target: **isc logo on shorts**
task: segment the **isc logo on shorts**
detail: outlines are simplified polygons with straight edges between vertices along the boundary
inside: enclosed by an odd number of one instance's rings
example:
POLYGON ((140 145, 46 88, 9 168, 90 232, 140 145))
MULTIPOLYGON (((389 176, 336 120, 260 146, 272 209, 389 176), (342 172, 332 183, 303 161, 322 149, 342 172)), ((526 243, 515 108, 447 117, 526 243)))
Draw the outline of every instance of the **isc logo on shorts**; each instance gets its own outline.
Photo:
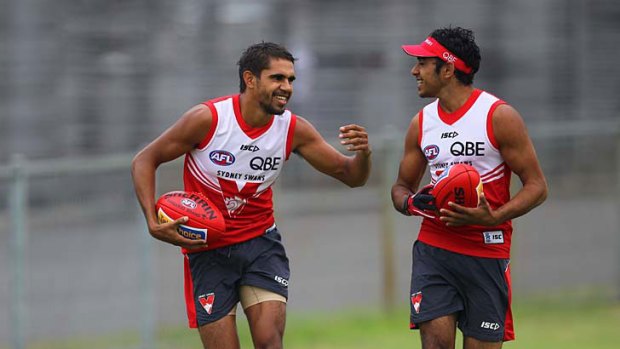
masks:
POLYGON ((500 327, 500 325, 498 323, 486 322, 483 321, 480 326, 482 328, 494 330, 494 331, 499 329, 500 327))
POLYGON ((288 287, 289 283, 290 282, 286 279, 282 277, 276 275, 274 278, 275 281, 286 287, 288 287))

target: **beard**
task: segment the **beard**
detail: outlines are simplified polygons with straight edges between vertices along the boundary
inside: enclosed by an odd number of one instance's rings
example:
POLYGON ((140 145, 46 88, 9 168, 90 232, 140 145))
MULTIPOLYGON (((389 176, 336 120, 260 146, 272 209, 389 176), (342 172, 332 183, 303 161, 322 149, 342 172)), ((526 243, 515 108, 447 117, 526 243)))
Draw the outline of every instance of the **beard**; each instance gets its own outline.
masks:
POLYGON ((262 110, 266 112, 268 114, 280 115, 284 113, 285 109, 283 108, 278 108, 274 106, 270 103, 266 103, 262 101, 259 104, 262 110))
POLYGON ((259 104, 262 110, 266 112, 267 114, 280 115, 284 113, 285 109, 284 107, 281 108, 277 106, 273 105, 273 101, 274 95, 270 94, 264 94, 263 97, 259 102, 259 104))

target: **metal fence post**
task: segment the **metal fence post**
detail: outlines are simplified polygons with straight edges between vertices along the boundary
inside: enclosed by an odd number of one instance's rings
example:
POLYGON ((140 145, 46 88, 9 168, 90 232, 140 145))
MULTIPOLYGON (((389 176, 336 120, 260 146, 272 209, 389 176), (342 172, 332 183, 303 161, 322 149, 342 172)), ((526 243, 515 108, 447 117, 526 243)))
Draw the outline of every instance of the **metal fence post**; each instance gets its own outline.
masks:
MULTIPOLYGON (((615 290, 616 301, 620 303, 620 228, 615 228, 619 230, 617 236, 617 244, 616 253, 617 255, 616 260, 618 261, 616 264, 616 281, 617 279, 615 290)), ((617 128, 616 137, 616 172, 616 181, 617 179, 616 188, 616 195, 620 195, 620 132, 617 128)), ((617 212, 620 214, 620 201, 617 201, 617 212)), ((620 226, 620 221, 619 224, 616 226, 620 226)), ((616 217, 620 217, 619 215, 616 217)))
POLYGON ((25 301, 25 265, 27 236, 26 217, 28 200, 28 175, 24 157, 18 154, 14 154, 11 160, 11 179, 9 207, 10 207, 11 235, 10 255, 11 267, 11 297, 13 301, 10 304, 11 348, 16 349, 25 349, 25 343, 26 308, 25 301))
POLYGON ((146 228, 140 213, 137 217, 141 219, 138 227, 140 243, 140 290, 142 306, 141 335, 141 347, 144 349, 150 349, 155 348, 155 309, 156 305, 155 294, 155 283, 153 249, 153 244, 151 236, 145 232, 146 228))
POLYGON ((382 249, 383 301, 384 307, 389 313, 393 310, 395 306, 396 283, 395 258, 395 237, 394 211, 391 196, 391 188, 396 177, 396 169, 398 165, 398 150, 397 143, 393 136, 399 133, 392 125, 387 125, 383 131, 380 146, 380 152, 382 161, 379 162, 380 169, 382 177, 379 196, 382 198, 380 238, 380 242, 382 249))

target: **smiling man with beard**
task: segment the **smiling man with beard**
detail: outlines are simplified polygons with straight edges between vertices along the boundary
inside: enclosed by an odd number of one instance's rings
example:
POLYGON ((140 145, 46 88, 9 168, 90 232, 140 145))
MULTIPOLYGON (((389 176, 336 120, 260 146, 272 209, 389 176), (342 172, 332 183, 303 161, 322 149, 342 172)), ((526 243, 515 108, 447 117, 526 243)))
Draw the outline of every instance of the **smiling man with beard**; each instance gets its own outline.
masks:
POLYGON ((185 258, 185 295, 190 328, 197 328, 205 348, 239 348, 235 317, 237 302, 241 303, 248 320, 255 348, 281 348, 285 324, 286 301, 288 297, 289 273, 288 260, 274 219, 271 187, 292 151, 301 156, 316 169, 341 181, 351 187, 363 186, 368 178, 371 166, 368 136, 364 128, 353 124, 340 127, 341 144, 356 154, 347 157, 328 144, 309 122, 285 109, 293 91, 295 58, 281 45, 263 42, 246 48, 239 61, 240 93, 210 100, 192 107, 173 125, 137 154, 132 164, 132 174, 137 197, 143 210, 150 234, 157 239, 181 247, 185 258), (185 217, 170 223, 159 224, 155 213, 155 173, 159 165, 185 155, 184 176, 185 191, 202 193, 224 213, 227 231, 216 241, 205 242, 186 239, 177 233, 177 227, 186 221, 185 217))

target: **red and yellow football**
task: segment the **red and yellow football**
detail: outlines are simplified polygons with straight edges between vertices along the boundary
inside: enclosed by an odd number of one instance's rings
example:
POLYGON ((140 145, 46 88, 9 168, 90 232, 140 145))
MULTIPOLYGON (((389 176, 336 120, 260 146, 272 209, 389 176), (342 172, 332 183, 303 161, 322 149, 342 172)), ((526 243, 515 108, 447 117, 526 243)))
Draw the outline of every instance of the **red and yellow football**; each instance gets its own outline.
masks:
POLYGON ((157 200, 156 207, 158 222, 163 223, 173 221, 183 217, 188 217, 188 221, 184 224, 180 225, 178 231, 181 235, 189 239, 210 242, 216 241, 220 235, 224 233, 226 229, 223 216, 217 207, 202 194, 194 192, 173 191, 164 194, 157 200))
POLYGON ((455 164, 442 173, 435 183, 431 193, 435 198, 435 205, 439 211, 441 209, 452 209, 447 205, 450 201, 465 207, 473 208, 478 206, 479 202, 479 196, 482 191, 482 184, 480 176, 477 170, 472 166, 465 164, 455 164))

